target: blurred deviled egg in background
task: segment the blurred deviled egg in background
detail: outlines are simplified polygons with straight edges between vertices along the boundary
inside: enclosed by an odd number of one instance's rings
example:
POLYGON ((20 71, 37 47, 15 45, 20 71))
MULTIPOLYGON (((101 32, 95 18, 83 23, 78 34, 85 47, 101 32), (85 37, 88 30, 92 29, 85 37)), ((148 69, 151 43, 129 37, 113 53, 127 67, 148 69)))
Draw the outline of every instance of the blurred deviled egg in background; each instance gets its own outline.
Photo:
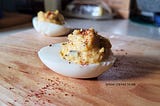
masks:
POLYGON ((37 17, 34 17, 32 21, 34 27, 37 32, 39 32, 44 35, 49 36, 61 36, 67 34, 70 30, 70 29, 64 26, 65 22, 63 15, 57 10, 53 11, 48 11, 46 12, 40 11, 37 13, 37 17))

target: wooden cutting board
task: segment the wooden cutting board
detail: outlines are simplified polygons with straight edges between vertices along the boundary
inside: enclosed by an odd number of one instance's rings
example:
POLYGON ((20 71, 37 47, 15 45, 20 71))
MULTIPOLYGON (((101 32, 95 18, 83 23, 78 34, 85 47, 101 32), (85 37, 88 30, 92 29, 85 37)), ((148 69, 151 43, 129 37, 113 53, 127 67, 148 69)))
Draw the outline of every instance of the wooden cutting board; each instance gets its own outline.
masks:
POLYGON ((0 37, 0 106, 6 105, 13 106, 55 106, 53 105, 62 106, 125 106, 160 106, 160 42, 152 40, 132 37, 126 36, 110 36, 104 35, 105 37, 109 37, 113 46, 112 49, 117 59, 113 67, 98 77, 93 79, 76 79, 65 77, 54 72, 49 69, 42 63, 38 57, 37 53, 39 49, 50 44, 60 42, 66 41, 66 37, 49 37, 43 36, 38 33, 33 29, 32 29, 12 35, 0 37))

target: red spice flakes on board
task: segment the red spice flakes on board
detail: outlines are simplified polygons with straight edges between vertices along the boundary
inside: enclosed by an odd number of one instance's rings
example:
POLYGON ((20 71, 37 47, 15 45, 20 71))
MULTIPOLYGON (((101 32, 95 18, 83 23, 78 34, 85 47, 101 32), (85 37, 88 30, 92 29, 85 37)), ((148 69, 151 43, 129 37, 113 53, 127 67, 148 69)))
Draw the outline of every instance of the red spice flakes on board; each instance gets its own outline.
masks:
POLYGON ((41 98, 43 94, 37 93, 33 94, 38 98, 41 98))
POLYGON ((129 54, 127 52, 126 53, 124 49, 117 49, 114 51, 118 52, 118 54, 121 52, 125 54, 123 55, 125 55, 129 54))
POLYGON ((9 90, 15 89, 13 87, 9 87, 9 90))
POLYGON ((120 51, 124 51, 124 49, 120 49, 120 51))
POLYGON ((117 49, 115 50, 116 52, 121 51, 126 51, 123 49, 117 49))
POLYGON ((44 104, 45 104, 45 101, 41 102, 44 104))
POLYGON ((8 66, 9 69, 13 67, 9 66, 8 66))
POLYGON ((29 100, 25 100, 25 102, 29 102, 29 100))
POLYGON ((68 96, 68 94, 65 94, 65 96, 68 96))
MULTIPOLYGON (((52 101, 46 98, 52 98, 60 94, 63 94, 65 96, 73 96, 73 94, 70 94, 65 91, 66 90, 62 88, 64 87, 68 87, 70 86, 66 83, 65 83, 62 81, 57 77, 53 77, 53 79, 51 78, 43 78, 43 81, 44 79, 47 83, 43 86, 42 86, 36 90, 30 90, 30 91, 25 100, 25 101, 28 100, 34 102, 35 106, 37 104, 42 105, 46 104, 45 105, 52 103, 50 102, 52 101)), ((72 88, 74 88, 73 86, 72 88)))
POLYGON ((53 82, 53 80, 52 79, 48 79, 48 81, 53 82))
POLYGON ((51 104, 51 100, 47 100, 49 104, 50 102, 51 104))
POLYGON ((30 90, 30 92, 34 92, 34 90, 30 90))

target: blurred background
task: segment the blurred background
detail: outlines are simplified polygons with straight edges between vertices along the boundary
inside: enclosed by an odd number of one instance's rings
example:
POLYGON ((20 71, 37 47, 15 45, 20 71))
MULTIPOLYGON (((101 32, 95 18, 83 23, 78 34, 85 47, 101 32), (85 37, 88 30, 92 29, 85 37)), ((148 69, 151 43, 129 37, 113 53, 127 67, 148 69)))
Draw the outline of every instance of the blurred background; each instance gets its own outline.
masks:
MULTIPOLYGON (((64 15, 67 22, 81 21, 93 23, 96 21, 96 25, 100 23, 101 25, 105 21, 109 21, 107 22, 113 21, 110 23, 118 22, 120 22, 116 20, 128 20, 126 21, 120 21, 128 24, 124 26, 126 26, 128 30, 130 25, 129 21, 134 22, 140 24, 144 26, 151 26, 155 28, 158 28, 160 25, 160 4, 159 0, 0 0, 0 29, 6 28, 23 24, 30 23, 32 22, 32 18, 36 16, 38 11, 58 10, 64 15)), ((158 37, 159 35, 159 29, 156 29, 157 30, 156 35, 158 32, 158 37)), ((70 26, 75 24, 70 23, 70 26)), ((84 25, 80 25, 79 27, 80 27, 84 25)), ((74 26, 77 27, 79 26, 74 26)))

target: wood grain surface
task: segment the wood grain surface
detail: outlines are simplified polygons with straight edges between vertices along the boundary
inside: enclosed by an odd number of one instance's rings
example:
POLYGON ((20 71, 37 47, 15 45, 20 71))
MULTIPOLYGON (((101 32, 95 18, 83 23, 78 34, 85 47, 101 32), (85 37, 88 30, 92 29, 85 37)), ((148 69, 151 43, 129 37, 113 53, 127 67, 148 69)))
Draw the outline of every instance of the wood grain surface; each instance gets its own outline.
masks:
POLYGON ((49 69, 42 63, 38 57, 37 53, 39 49, 50 44, 60 42, 66 41, 66 37, 49 37, 43 36, 38 33, 33 29, 32 29, 12 35, 0 37, 0 106, 6 105, 9 106, 60 106, 160 106, 160 42, 152 40, 132 37, 126 36, 110 36, 104 35, 105 37, 109 37, 113 46, 112 48, 113 52, 117 59, 113 67, 109 70, 105 72, 97 78, 89 79, 75 79, 67 77, 60 75, 49 69))

